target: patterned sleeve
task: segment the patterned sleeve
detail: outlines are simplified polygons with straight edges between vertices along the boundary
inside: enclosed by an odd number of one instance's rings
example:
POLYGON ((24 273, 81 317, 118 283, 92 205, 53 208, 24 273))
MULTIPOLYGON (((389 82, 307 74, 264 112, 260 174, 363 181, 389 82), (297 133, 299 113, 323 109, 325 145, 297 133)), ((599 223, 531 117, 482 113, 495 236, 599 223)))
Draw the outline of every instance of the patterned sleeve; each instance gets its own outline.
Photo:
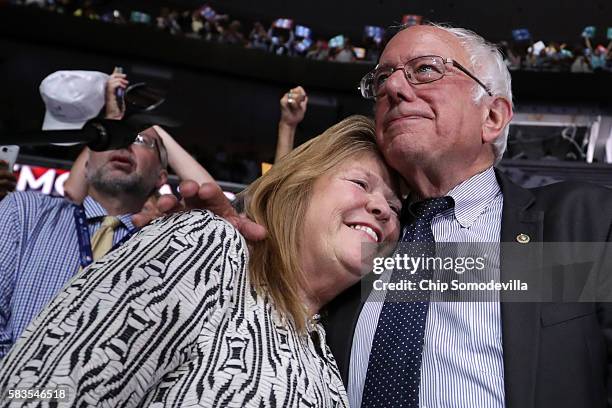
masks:
POLYGON ((65 390, 64 404, 72 406, 137 406, 145 394, 165 375, 191 359, 202 327, 220 320, 232 301, 235 280, 246 272, 247 254, 244 240, 235 229, 224 221, 205 211, 193 211, 164 218, 146 227, 124 245, 76 275, 63 290, 26 330, 0 366, 0 406, 15 406, 16 400, 5 399, 9 389, 46 389, 65 390))

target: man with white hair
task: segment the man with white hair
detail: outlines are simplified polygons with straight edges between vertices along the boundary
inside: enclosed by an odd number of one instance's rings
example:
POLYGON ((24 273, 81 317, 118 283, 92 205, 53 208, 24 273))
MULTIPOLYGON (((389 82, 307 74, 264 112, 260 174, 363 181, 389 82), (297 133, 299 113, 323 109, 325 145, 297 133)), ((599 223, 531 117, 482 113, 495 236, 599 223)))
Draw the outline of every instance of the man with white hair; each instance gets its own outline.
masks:
MULTIPOLYGON (((362 79, 361 90, 364 97, 374 99, 378 143, 388 164, 403 176, 411 192, 408 200, 403 241, 517 243, 526 245, 530 242, 610 242, 612 232, 612 194, 607 188, 563 183, 530 191, 515 185, 493 167, 504 153, 512 111, 512 96, 509 73, 497 48, 469 30, 429 25, 401 29, 387 44, 376 68, 362 79)), ((612 309, 609 303, 520 303, 493 301, 483 302, 368 302, 360 287, 353 287, 330 304, 328 322, 328 342, 335 355, 348 390, 351 407, 587 407, 604 406, 612 401, 610 374, 612 342, 612 309)), ((497 280, 506 281, 518 272, 515 268, 535 268, 531 263, 503 259, 492 268, 497 280)))

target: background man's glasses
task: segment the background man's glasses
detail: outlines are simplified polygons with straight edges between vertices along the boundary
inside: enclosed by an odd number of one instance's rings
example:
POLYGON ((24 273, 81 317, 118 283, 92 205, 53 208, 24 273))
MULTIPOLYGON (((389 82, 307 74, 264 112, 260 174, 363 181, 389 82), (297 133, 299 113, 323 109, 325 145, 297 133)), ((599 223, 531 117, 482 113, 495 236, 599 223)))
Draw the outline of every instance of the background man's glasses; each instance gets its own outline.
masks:
POLYGON ((133 142, 133 144, 140 145, 154 150, 157 149, 157 145, 155 141, 151 138, 138 134, 133 142))
POLYGON ((138 134, 134 140, 133 144, 145 147, 152 150, 156 150, 161 166, 165 169, 168 164, 167 151, 158 144, 163 143, 156 138, 146 135, 138 134))

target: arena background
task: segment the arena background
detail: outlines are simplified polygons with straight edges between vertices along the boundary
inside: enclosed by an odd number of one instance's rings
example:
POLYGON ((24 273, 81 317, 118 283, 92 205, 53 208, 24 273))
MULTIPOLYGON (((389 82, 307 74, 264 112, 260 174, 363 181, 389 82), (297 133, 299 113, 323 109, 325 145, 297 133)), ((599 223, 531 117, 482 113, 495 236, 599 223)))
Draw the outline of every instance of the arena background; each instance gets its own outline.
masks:
MULTIPOLYGON (((354 113, 371 114, 372 104, 361 99, 357 90, 359 80, 374 64, 365 62, 339 63, 276 55, 232 45, 208 42, 183 36, 174 36, 150 26, 134 24, 117 25, 54 13, 34 7, 16 6, 0 1, 0 116, 2 136, 40 128, 45 110, 37 88, 44 76, 61 69, 82 69, 109 72, 116 66, 123 66, 131 82, 143 81, 165 90, 167 99, 158 112, 182 123, 180 127, 170 130, 177 140, 221 181, 232 182, 230 190, 238 190, 259 175, 261 161, 271 161, 275 148, 280 96, 291 86, 303 85, 309 93, 308 112, 298 130, 297 143, 303 142, 342 118, 354 113)), ((511 137, 511 155, 501 163, 517 181, 528 186, 539 185, 562 179, 575 179, 612 185, 612 137, 612 72, 576 73, 520 70, 512 72, 516 114, 511 137), (581 152, 572 152, 573 147, 564 142, 560 134, 569 128, 573 130, 581 152)), ((228 0, 207 3, 219 11, 241 21, 246 35, 253 21, 269 23, 280 17, 293 18, 297 23, 311 27, 315 37, 328 39, 340 32, 358 41, 365 25, 386 26, 400 22, 403 14, 419 14, 426 19, 470 28, 494 43, 509 39, 514 28, 528 28, 534 40, 580 45, 582 28, 589 25, 597 26, 603 43, 606 28, 612 25, 612 3, 602 1, 503 1, 493 2, 415 1, 411 2, 371 1, 348 2, 310 1, 264 1, 228 0)), ((75 157, 77 149, 23 146, 21 163, 66 168, 75 157)), ((161 7, 192 9, 202 6, 200 2, 131 1, 127 2, 104 2, 104 7, 138 10, 155 16, 161 7)))

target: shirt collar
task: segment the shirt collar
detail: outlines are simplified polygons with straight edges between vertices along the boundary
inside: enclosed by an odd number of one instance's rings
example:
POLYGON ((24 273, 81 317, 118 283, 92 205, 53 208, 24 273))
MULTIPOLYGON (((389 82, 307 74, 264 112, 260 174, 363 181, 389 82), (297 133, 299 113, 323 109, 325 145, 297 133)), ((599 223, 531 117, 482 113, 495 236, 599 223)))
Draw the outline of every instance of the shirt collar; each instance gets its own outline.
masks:
MULTIPOLYGON (((493 167, 489 167, 488 169, 475 175, 459 184, 449 191, 446 195, 452 197, 455 203, 453 208, 443 212, 438 215, 446 217, 452 214, 462 227, 469 228, 484 211, 498 194, 502 194, 493 167)), ((409 206, 422 199, 411 193, 406 200, 409 206)), ((410 206, 408 210, 410 213, 410 206)))
POLYGON ((500 187, 497 181, 493 167, 489 167, 488 169, 475 175, 459 184, 449 191, 447 195, 452 197, 455 202, 454 212, 455 217, 462 227, 467 228, 471 227, 476 220, 488 207, 497 195, 501 193, 500 187))
MULTIPOLYGON (((87 196, 83 202, 83 206, 85 214, 87 221, 91 221, 97 219, 107 216, 108 214, 101 204, 94 199, 90 196, 87 196)), ((131 221, 132 213, 127 213, 118 216, 123 225, 130 231, 136 228, 131 221)))

